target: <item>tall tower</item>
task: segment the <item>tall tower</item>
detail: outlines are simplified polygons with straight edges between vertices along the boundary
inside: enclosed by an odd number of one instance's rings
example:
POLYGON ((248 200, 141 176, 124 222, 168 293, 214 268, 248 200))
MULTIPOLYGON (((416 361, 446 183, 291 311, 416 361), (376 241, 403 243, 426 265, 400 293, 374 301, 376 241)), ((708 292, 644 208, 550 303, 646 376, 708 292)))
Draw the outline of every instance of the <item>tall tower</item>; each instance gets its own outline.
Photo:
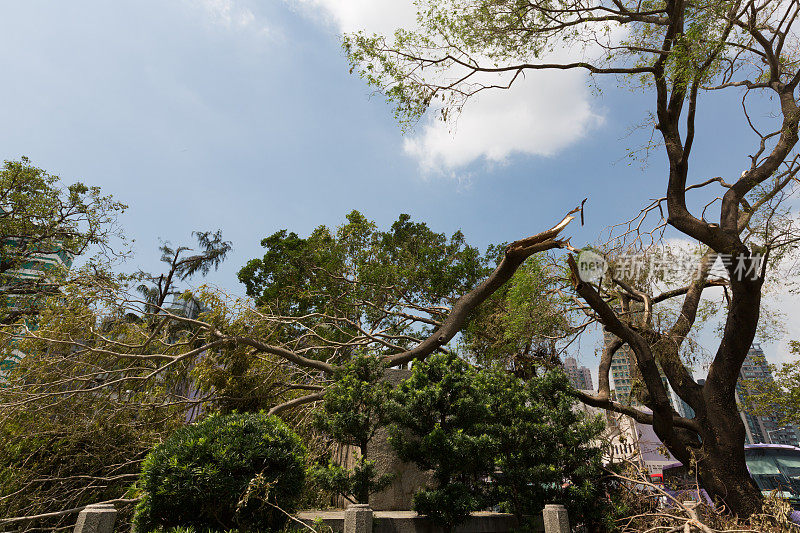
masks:
MULTIPOLYGON (((631 405, 642 406, 639 402, 632 397, 633 387, 637 374, 636 370, 635 355, 628 345, 624 344, 612 357, 611 366, 611 376, 616 400, 622 403, 626 403, 631 405)), ((660 376, 671 405, 675 408, 675 403, 672 397, 672 393, 667 379, 660 367, 659 368, 660 376)), ((609 344, 615 337, 607 332, 604 335, 604 342, 609 344)))
POLYGON ((763 351, 759 343, 754 343, 743 363, 736 386, 736 400, 740 410, 740 414, 745 425, 747 444, 766 443, 799 446, 797 430, 793 425, 782 425, 778 422, 783 414, 776 411, 775 416, 761 416, 754 414, 747 393, 742 385, 742 380, 757 380, 774 381, 771 370, 767 362, 763 351))
MULTIPOLYGON (((634 386, 637 376, 641 382, 635 360, 635 355, 628 344, 624 345, 616 351, 611 362, 611 379, 616 401, 632 405, 642 406, 632 395, 634 386)), ((620 315, 622 320, 631 322, 640 320, 643 309, 643 304, 631 300, 627 316, 620 315)), ((666 377, 659 365, 659 373, 671 404, 674 408, 671 390, 666 377)), ((603 338, 606 345, 614 341, 617 337, 607 331, 604 331, 603 338)), ((618 306, 617 312, 621 311, 618 306)))

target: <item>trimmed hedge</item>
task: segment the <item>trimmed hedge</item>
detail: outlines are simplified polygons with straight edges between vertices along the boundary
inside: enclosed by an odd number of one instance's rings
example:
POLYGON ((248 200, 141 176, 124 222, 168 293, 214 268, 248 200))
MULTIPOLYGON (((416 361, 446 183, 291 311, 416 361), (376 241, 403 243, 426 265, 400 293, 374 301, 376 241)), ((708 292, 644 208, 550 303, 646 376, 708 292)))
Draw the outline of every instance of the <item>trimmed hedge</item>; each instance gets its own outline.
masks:
POLYGON ((134 521, 136 531, 144 532, 169 528, 191 526, 199 529, 280 531, 288 518, 281 510, 292 512, 303 487, 305 475, 305 450, 298 436, 278 418, 260 412, 228 415, 213 415, 196 424, 181 428, 150 453, 144 461, 137 487, 142 492, 142 499, 137 506, 134 521))

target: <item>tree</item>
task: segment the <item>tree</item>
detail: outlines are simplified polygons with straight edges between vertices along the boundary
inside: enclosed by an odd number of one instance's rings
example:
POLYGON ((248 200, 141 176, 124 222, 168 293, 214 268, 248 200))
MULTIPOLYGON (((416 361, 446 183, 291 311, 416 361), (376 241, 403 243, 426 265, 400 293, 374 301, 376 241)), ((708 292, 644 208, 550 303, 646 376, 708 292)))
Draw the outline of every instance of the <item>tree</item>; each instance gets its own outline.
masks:
MULTIPOLYGON (((64 283, 74 258, 90 249, 99 253, 95 260, 110 253, 113 237, 123 237, 116 224, 117 218, 127 207, 100 193, 100 188, 87 186, 79 182, 69 186, 61 185, 60 178, 32 165, 26 157, 18 161, 5 161, 0 174, 0 325, 12 325, 23 319, 27 327, 36 328, 37 316, 47 298, 58 294, 60 286, 64 283)), ((0 353, 0 371, 6 371, 18 363, 21 353, 11 345, 0 353)))
MULTIPOLYGON (((134 501, 126 493, 139 472, 143 459, 152 448, 187 421, 187 411, 208 400, 191 388, 193 361, 172 361, 168 372, 151 361, 121 357, 106 348, 122 346, 139 332, 149 332, 150 342, 157 347, 162 338, 191 352, 195 346, 192 316, 151 299, 119 300, 119 293, 169 294, 178 293, 177 281, 206 273, 221 260, 220 254, 204 253, 187 256, 188 247, 179 247, 167 261, 168 271, 159 276, 113 274, 97 262, 90 262, 59 279, 58 295, 40 299, 35 310, 37 329, 30 326, 30 315, 19 315, 16 321, 0 329, 3 350, 14 349, 25 356, 4 374, 0 395, 0 516, 39 518, 13 521, 16 530, 54 528, 74 523, 74 514, 65 511, 93 503, 112 500, 122 512, 121 523, 128 523, 134 501), (170 319, 179 315, 183 322, 170 319)), ((221 243, 219 231, 209 241, 207 233, 198 233, 201 241, 221 243)))
POLYGON ((192 255, 185 255, 195 250, 186 246, 180 246, 174 247, 168 242, 163 243, 159 249, 162 253, 161 262, 168 266, 166 272, 157 275, 141 272, 137 275, 145 282, 136 287, 147 303, 148 315, 156 315, 160 309, 164 307, 167 298, 172 295, 179 295, 180 291, 176 290, 176 283, 185 281, 198 273, 204 276, 208 274, 212 268, 216 271, 232 248, 231 242, 222 240, 221 230, 214 233, 197 231, 192 233, 197 239, 200 252, 192 255))
MULTIPOLYGON (((272 415, 320 401, 338 373, 357 353, 372 356, 389 368, 450 350, 447 345, 467 322, 473 311, 511 277, 532 254, 568 245, 558 236, 573 218, 570 214, 553 228, 508 245, 495 269, 489 269, 475 249, 467 246, 459 232, 450 239, 402 216, 389 231, 378 231, 373 223, 353 213, 347 223, 335 232, 319 230, 320 240, 302 243, 305 252, 249 270, 262 277, 254 287, 274 290, 270 299, 256 306, 252 299, 234 298, 208 287, 199 287, 191 293, 204 307, 204 312, 195 318, 167 307, 154 307, 126 277, 99 276, 63 286, 62 297, 50 300, 39 317, 39 329, 25 331, 21 347, 29 355, 24 362, 43 364, 49 372, 22 374, 1 390, 0 412, 29 408, 44 413, 37 403, 53 402, 67 409, 76 398, 102 398, 143 409, 175 408, 180 413, 187 405, 214 404, 221 396, 228 409, 244 398, 252 407, 267 405, 272 415), (196 378, 204 388, 202 396, 187 395, 183 386, 196 378), (269 285, 277 272, 287 281, 269 285), (250 384, 265 385, 251 396, 250 384), (306 306, 301 315, 297 301, 306 306)), ((5 341, 18 337, 19 323, 0 329, 5 341)), ((278 235, 278 244, 290 235, 278 235)), ((92 483, 76 477, 75 483, 92 483)))
POLYGON ((575 399, 568 394, 569 385, 562 371, 550 371, 524 381, 501 369, 478 369, 452 354, 438 354, 414 365, 411 377, 400 384, 392 396, 390 412, 391 440, 400 457, 434 473, 435 487, 427 487, 414 495, 414 508, 449 529, 464 521, 471 512, 496 505, 516 514, 521 521, 540 514, 545 504, 555 502, 567 504, 574 522, 582 521, 593 530, 598 529, 603 513, 602 450, 599 437, 604 427, 602 420, 586 418, 580 411, 572 410, 575 399))
POLYGON ((352 469, 330 461, 313 469, 314 476, 325 490, 336 493, 355 503, 368 503, 370 494, 383 490, 393 479, 392 473, 379 474, 375 467, 375 462, 369 459, 369 445, 378 428, 385 425, 385 411, 391 386, 382 380, 384 369, 382 362, 375 357, 357 355, 341 369, 334 374, 334 382, 326 389, 321 408, 316 413, 316 427, 341 446, 357 447, 359 454, 352 469))
POLYGON ((699 4, 677 0, 648 2, 606 1, 424 0, 418 3, 419 31, 398 31, 393 39, 360 33, 346 36, 343 44, 354 69, 395 103, 400 120, 413 122, 432 107, 447 121, 457 114, 469 99, 483 91, 507 88, 525 74, 539 70, 582 70, 594 76, 611 75, 651 91, 653 123, 669 163, 663 168, 665 196, 652 202, 617 233, 617 244, 641 247, 647 215, 663 213, 653 228, 657 239, 667 225, 706 246, 693 275, 674 291, 650 293, 617 279, 601 285, 581 278, 574 256, 568 255, 573 291, 586 303, 584 309, 618 340, 606 344, 600 365, 600 389, 598 395, 580 395, 587 404, 631 415, 641 422, 653 424, 656 434, 683 464, 695 464, 704 489, 734 512, 745 517, 759 509, 762 496, 746 471, 743 447, 745 431, 734 401, 735 382, 758 327, 763 285, 771 262, 796 241, 796 232, 781 212, 792 193, 800 167, 796 152, 800 114, 796 94, 800 73, 795 41, 799 3, 764 0, 729 0, 699 4), (742 110, 757 139, 748 166, 733 178, 713 177, 691 184, 689 173, 697 133, 696 116, 703 99, 723 90, 741 90, 742 110), (679 356, 681 347, 697 319, 697 311, 712 265, 719 256, 725 261, 726 314, 721 339, 704 385, 698 384, 679 356), (611 357, 624 344, 631 349, 646 392, 648 412, 611 400, 608 375, 611 357), (669 327, 655 328, 650 320, 654 305, 678 296, 683 299, 679 316, 669 327), (748 96, 771 96, 774 120, 765 133, 751 118, 748 96), (697 413, 693 419, 683 418, 671 408, 668 393, 661 380, 659 366, 664 371, 671 387, 697 413), (549 53, 557 48, 583 52, 575 62, 554 60, 549 53), (693 213, 692 205, 708 205, 721 197, 718 215, 693 213), (639 302, 644 312, 632 315, 629 310, 628 302, 639 302), (687 200, 689 191, 710 197, 687 200))
MULTIPOLYGON (((789 361, 778 367, 771 365, 771 369, 774 374, 774 379, 752 379, 746 380, 741 384, 747 393, 748 408, 752 408, 753 412, 761 416, 771 416, 778 417, 778 424, 791 424, 800 427, 800 361, 789 361)), ((792 354, 800 354, 800 344, 797 340, 790 343, 792 354)))
POLYGON ((471 511, 484 509, 490 505, 490 483, 486 477, 493 473, 493 458, 497 451, 491 435, 486 426, 489 416, 486 393, 478 383, 478 371, 454 355, 439 354, 413 366, 411 377, 400 383, 393 397, 391 416, 390 441, 402 460, 414 462, 421 470, 432 470, 436 488, 426 487, 414 495, 414 509, 421 514, 425 514, 448 531, 465 520, 471 511))
MULTIPOLYGON (((564 297, 562 290, 563 266, 542 255, 537 255, 526 260, 505 285, 496 292, 482 305, 475 310, 463 330, 461 345, 474 360, 483 365, 500 364, 520 377, 531 377, 543 363, 558 361, 558 355, 569 341, 582 331, 582 325, 574 325, 569 321, 571 301, 564 297)), ((502 252, 502 247, 497 247, 497 251, 502 252)))
MULTIPOLYGON (((318 369, 330 376, 358 353, 381 357, 385 364, 392 355, 411 349, 440 326, 451 305, 490 271, 487 259, 474 248, 468 245, 460 231, 449 237, 432 231, 426 224, 413 222, 408 215, 401 215, 388 230, 382 230, 356 210, 347 215, 345 223, 337 228, 317 227, 307 239, 283 230, 264 239, 261 244, 266 250, 263 258, 250 260, 238 274, 249 296, 253 297, 263 324, 269 324, 269 341, 286 347, 298 354, 313 354, 312 358, 331 362, 318 369)), ((294 381, 312 385, 303 364, 297 359, 304 377, 294 381)), ((310 399, 321 399, 320 393, 310 399)))
POLYGON ((99 187, 90 187, 78 182, 68 186, 62 185, 60 178, 32 165, 26 157, 18 161, 4 161, 0 176, 0 322, 9 325, 21 317, 27 317, 32 324, 46 296, 55 294, 74 258, 93 247, 102 252, 110 250, 110 239, 120 235, 115 219, 127 208, 108 196, 103 196, 99 187))

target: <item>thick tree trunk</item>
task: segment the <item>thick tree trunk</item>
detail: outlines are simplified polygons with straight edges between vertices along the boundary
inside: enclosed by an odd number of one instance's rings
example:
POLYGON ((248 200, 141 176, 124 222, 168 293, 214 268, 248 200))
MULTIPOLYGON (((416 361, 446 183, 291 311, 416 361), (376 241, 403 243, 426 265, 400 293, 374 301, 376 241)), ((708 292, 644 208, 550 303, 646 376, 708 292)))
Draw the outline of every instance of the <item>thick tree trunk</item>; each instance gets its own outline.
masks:
POLYGON ((741 518, 745 518, 760 510, 763 502, 762 494, 750 476, 746 465, 744 452, 745 430, 743 423, 734 405, 732 409, 725 409, 726 413, 716 413, 702 422, 704 432, 703 443, 697 458, 697 467, 700 483, 715 503, 724 505, 724 510, 734 513, 741 518))
POLYGON ((723 510, 745 518, 761 510, 763 499, 761 492, 749 474, 745 460, 744 446, 745 440, 745 431, 744 424, 738 412, 733 392, 714 394, 714 390, 706 388, 704 396, 705 401, 695 419, 700 424, 700 447, 690 447, 685 439, 679 439, 680 444, 665 442, 668 448, 686 465, 695 464, 701 488, 705 489, 712 501, 723 510), (693 450, 694 457, 686 457, 687 450, 693 450))
POLYGON ((693 458, 687 456, 692 449, 701 486, 717 504, 723 504, 725 510, 743 518, 761 510, 763 499, 761 492, 749 474, 745 460, 744 446, 745 440, 745 428, 736 404, 735 389, 741 367, 754 338, 759 317, 762 279, 739 279, 736 272, 729 267, 732 298, 729 308, 722 340, 699 396, 695 394, 688 396, 696 413, 700 442, 693 445, 682 435, 677 435, 673 442, 665 442, 666 446, 677 449, 675 455, 685 464, 693 458))
POLYGON ((734 514, 741 518, 746 518, 761 510, 763 499, 762 494, 751 478, 745 465, 743 452, 736 450, 737 446, 727 446, 709 452, 708 457, 697 465, 701 487, 705 489, 713 501, 720 509, 734 514))

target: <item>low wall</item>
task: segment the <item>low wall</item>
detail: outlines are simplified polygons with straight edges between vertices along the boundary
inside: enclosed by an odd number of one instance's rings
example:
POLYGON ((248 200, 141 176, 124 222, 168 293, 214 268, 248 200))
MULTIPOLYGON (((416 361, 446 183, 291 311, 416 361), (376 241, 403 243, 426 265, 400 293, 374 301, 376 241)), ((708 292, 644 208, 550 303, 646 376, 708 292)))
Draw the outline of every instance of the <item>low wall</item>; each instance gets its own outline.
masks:
MULTIPOLYGON (((413 511, 375 511, 373 521, 373 533, 441 533, 442 529, 434 525, 428 518, 419 515, 413 511)), ((517 521, 513 515, 504 513, 482 512, 471 513, 470 518, 463 524, 454 529, 454 533, 510 533, 517 530, 517 521)), ((319 519, 337 533, 344 533, 344 510, 322 511, 301 511, 294 516, 309 526, 319 519)), ((544 532, 544 527, 540 516, 533 532, 544 532)))

